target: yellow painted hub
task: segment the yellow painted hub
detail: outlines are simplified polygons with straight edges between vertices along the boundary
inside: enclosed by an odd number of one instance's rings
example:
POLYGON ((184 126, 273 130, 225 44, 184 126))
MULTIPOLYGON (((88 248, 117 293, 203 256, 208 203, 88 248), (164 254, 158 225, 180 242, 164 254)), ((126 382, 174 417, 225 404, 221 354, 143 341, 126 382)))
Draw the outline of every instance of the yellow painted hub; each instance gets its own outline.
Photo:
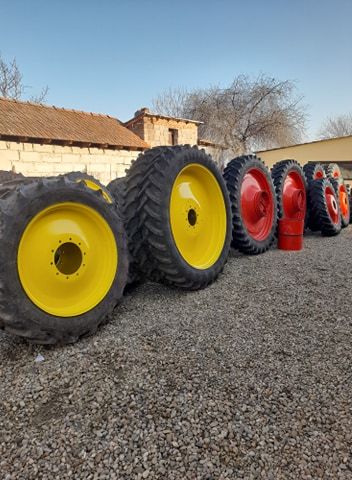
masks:
POLYGON ((89 311, 102 301, 110 289, 115 277, 118 261, 118 253, 114 235, 106 220, 95 210, 83 204, 66 202, 52 205, 36 215, 26 227, 19 244, 17 261, 19 277, 23 288, 28 296, 34 304, 47 313, 61 317, 69 317, 79 315, 89 311))
POLYGON ((92 190, 97 191, 101 190, 103 197, 107 203, 113 203, 113 201, 111 197, 106 191, 102 189, 100 185, 89 179, 83 178, 81 178, 77 180, 77 183, 83 181, 86 185, 86 186, 92 190))
POLYGON ((227 226, 227 220, 226 209, 223 194, 216 178, 206 167, 198 164, 189 164, 181 170, 173 185, 170 202, 170 220, 172 233, 179 253, 188 264, 197 269, 207 269, 216 263, 222 252, 226 236, 227 226))

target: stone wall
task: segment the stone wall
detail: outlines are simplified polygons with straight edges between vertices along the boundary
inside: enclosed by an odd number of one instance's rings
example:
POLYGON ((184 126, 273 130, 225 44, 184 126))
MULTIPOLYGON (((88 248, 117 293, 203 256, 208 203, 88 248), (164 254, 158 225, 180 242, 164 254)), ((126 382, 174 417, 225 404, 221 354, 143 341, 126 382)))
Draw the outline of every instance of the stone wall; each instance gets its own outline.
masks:
POLYGON ((137 158, 140 152, 128 150, 118 150, 50 145, 45 145, 29 143, 21 143, 4 141, 0 141, 0 170, 11 170, 17 173, 21 173, 27 176, 48 176, 65 173, 72 171, 82 171, 94 176, 104 184, 108 183, 113 179, 117 177, 121 177, 125 175, 125 171, 130 165, 132 160, 137 158))

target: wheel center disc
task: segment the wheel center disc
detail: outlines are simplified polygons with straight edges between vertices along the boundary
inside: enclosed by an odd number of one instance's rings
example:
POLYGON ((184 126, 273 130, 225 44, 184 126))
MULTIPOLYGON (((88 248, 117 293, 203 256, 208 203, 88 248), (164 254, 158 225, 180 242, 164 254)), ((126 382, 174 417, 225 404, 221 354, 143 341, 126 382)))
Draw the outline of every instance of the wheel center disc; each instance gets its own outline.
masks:
POLYGON ((299 172, 293 170, 289 171, 285 179, 282 191, 282 195, 283 217, 289 219, 298 219, 302 220, 305 216, 306 210, 306 193, 304 180, 299 172))
POLYGON ((349 211, 348 195, 343 186, 340 189, 339 194, 339 198, 341 210, 342 215, 345 217, 348 215, 349 211))
POLYGON ((304 210, 305 204, 305 196, 303 190, 299 189, 294 192, 292 196, 292 203, 293 209, 297 211, 297 212, 301 212, 304 210))
POLYGON ((197 214, 195 210, 191 208, 188 212, 188 221, 191 226, 194 226, 196 224, 197 220, 197 214))
POLYGON ((335 195, 333 191, 330 187, 327 187, 325 191, 325 195, 326 203, 329 215, 332 220, 334 224, 338 224, 339 220, 339 212, 337 202, 335 198, 335 195))
POLYGON ((67 275, 71 275, 77 272, 81 266, 83 257, 82 252, 78 245, 74 243, 70 242, 66 242, 59 246, 55 252, 54 257, 54 262, 56 267, 60 273, 67 275))
POLYGON ((240 194, 241 198, 241 213, 244 224, 248 232, 255 240, 260 241, 264 240, 270 233, 273 225, 274 213, 274 199, 269 181, 263 171, 258 168, 251 168, 244 176, 242 181, 240 194))
POLYGON ((226 210, 223 193, 215 176, 209 169, 200 164, 188 164, 182 169, 176 178, 172 187, 169 207, 171 232, 176 246, 181 257, 191 266, 198 269, 207 269, 217 262, 222 252, 228 228, 226 210))
POLYGON ((255 193, 254 200, 254 207, 259 219, 259 218, 266 217, 268 213, 268 209, 270 205, 270 197, 267 191, 260 191, 255 193))

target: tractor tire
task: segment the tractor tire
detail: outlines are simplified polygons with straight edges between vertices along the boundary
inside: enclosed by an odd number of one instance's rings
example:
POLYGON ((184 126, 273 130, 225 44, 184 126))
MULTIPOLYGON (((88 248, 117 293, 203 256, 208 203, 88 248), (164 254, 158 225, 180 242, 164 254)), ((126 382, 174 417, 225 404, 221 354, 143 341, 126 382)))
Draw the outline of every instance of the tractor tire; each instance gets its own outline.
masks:
POLYGON ((323 178, 312 181, 309 187, 309 194, 310 214, 312 217, 312 221, 319 229, 324 236, 331 236, 339 234, 341 230, 341 214, 338 199, 334 187, 328 178, 323 178))
POLYGON ((349 224, 351 219, 350 208, 350 204, 349 197, 346 185, 342 182, 333 178, 330 179, 330 180, 334 188, 337 195, 339 205, 341 213, 341 222, 342 228, 346 228, 349 224))
POLYGON ((108 189, 103 185, 95 178, 92 176, 82 172, 70 172, 63 175, 70 180, 76 182, 84 182, 88 188, 98 192, 107 203, 112 203, 113 199, 108 189))
POLYGON ((102 201, 100 193, 87 187, 84 182, 74 182, 65 177, 55 177, 13 187, 12 192, 0 201, 0 327, 13 334, 21 336, 34 343, 45 344, 64 344, 76 342, 80 337, 93 334, 100 324, 104 323, 122 296, 127 278, 128 268, 126 235, 115 205, 102 201))
POLYGON ((232 243, 233 247, 244 253, 253 255, 262 253, 268 250, 274 241, 277 225, 277 203, 274 186, 269 170, 260 159, 253 155, 248 155, 235 158, 228 163, 224 171, 224 177, 230 197, 232 212, 232 222, 233 226, 232 243))
POLYGON ((303 169, 308 185, 314 180, 326 177, 326 173, 324 167, 319 163, 313 162, 309 162, 303 166, 303 169))
POLYGON ((330 164, 324 166, 325 171, 328 178, 338 180, 336 181, 342 182, 343 180, 342 174, 339 166, 335 163, 328 163, 330 164))
POLYGON ((125 177, 121 177, 113 180, 107 185, 107 188, 117 204, 118 205, 122 205, 123 201, 123 190, 125 187, 125 177))
POLYGON ((275 188, 278 210, 278 219, 284 219, 282 218, 301 220, 305 220, 307 209, 307 182, 302 168, 298 162, 294 160, 284 160, 276 163, 271 170, 271 174, 275 188))
POLYGON ((209 155, 195 147, 183 146, 157 147, 149 150, 138 158, 127 172, 123 194, 123 211, 134 271, 131 276, 142 277, 184 289, 195 290, 203 288, 215 281, 226 263, 230 247, 231 237, 231 210, 226 186, 219 170, 209 155))

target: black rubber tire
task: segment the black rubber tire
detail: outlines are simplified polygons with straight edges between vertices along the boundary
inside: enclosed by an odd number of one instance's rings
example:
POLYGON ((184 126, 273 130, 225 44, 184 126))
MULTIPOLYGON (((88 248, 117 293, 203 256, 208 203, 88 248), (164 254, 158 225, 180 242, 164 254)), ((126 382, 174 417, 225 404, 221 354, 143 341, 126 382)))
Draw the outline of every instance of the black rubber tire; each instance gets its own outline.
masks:
POLYGON ((87 180, 92 182, 100 188, 97 190, 102 197, 104 200, 110 199, 107 201, 111 202, 113 201, 113 197, 111 195, 109 190, 98 180, 94 177, 85 173, 77 171, 73 171, 75 172, 70 172, 63 175, 64 176, 70 180, 73 181, 77 182, 87 180))
POLYGON ((205 287, 216 279, 222 270, 227 260, 231 241, 231 212, 229 199, 225 184, 218 168, 209 155, 195 147, 183 146, 159 147, 151 149, 139 156, 127 172, 123 194, 123 208, 125 224, 129 240, 130 255, 133 260, 131 278, 146 278, 188 290, 197 290, 205 287), (201 270, 193 267, 183 259, 177 248, 171 231, 169 206, 172 187, 177 176, 184 167, 193 163, 197 163, 209 169, 217 180, 223 194, 226 209, 227 221, 226 237, 222 252, 216 263, 209 268, 201 270))
MULTIPOLYGON (((348 213, 346 216, 342 215, 339 193, 341 186, 344 185, 343 180, 342 183, 339 179, 331 178, 330 179, 336 193, 341 212, 341 224, 342 228, 346 228, 349 224, 351 220, 350 200, 350 196, 348 194, 348 213)), ((346 192, 347 194, 347 190, 346 188, 346 192)))
MULTIPOLYGON (((278 162, 272 167, 271 172, 276 194, 278 211, 278 219, 282 219, 284 217, 283 198, 283 190, 286 179, 290 172, 296 172, 302 179, 304 186, 305 195, 307 200, 307 183, 305 175, 303 169, 300 164, 296 161, 291 159, 286 159, 278 162)), ((303 219, 303 215, 298 215, 296 219, 303 219)), ((306 210, 307 213, 307 207, 306 210)))
POLYGON ((119 217, 115 205, 102 201, 99 192, 91 190, 82 182, 77 183, 64 177, 37 180, 30 183, 14 187, 11 194, 0 200, 0 328, 4 329, 10 333, 21 336, 34 343, 45 344, 60 344, 75 343, 80 337, 94 334, 99 325, 105 322, 122 296, 127 279, 128 269, 127 243, 122 221, 119 217), (59 317, 46 313, 35 305, 26 294, 21 284, 17 268, 17 254, 19 243, 25 228, 35 215, 49 206, 60 202, 74 202, 86 205, 97 211, 108 223, 116 240, 119 254, 118 265, 115 278, 109 291, 103 300, 95 307, 84 314, 72 317, 59 317))
POLYGON ((107 186, 108 191, 110 192, 114 199, 117 204, 117 205, 121 205, 123 202, 123 191, 125 187, 125 177, 121 177, 115 179, 110 182, 107 186))
POLYGON ((334 187, 329 178, 323 178, 312 181, 309 186, 309 194, 310 214, 314 223, 319 229, 324 236, 333 236, 339 234, 341 230, 341 212, 339 211, 339 219, 337 225, 333 222, 329 214, 326 202, 325 193, 326 186, 330 186, 335 195, 336 202, 339 208, 339 204, 334 187))
POLYGON ((322 179, 326 177, 326 173, 324 168, 322 164, 315 162, 308 162, 310 163, 306 163, 303 167, 303 169, 306 179, 308 186, 310 182, 318 178, 316 173, 320 173, 322 175, 322 179))
MULTIPOLYGON (((309 190, 310 183, 318 178, 316 173, 320 173, 322 177, 320 178, 326 178, 326 173, 323 165, 317 162, 309 162, 303 166, 303 170, 305 174, 307 182, 307 187, 309 190)), ((320 225, 315 222, 314 217, 311 213, 312 209, 310 202, 310 198, 308 193, 307 198, 307 212, 305 224, 305 228, 309 228, 313 232, 320 231, 320 225)))
POLYGON ((343 181, 343 179, 341 171, 339 166, 335 163, 330 163, 326 165, 324 165, 324 169, 328 178, 337 180, 338 181, 343 181))
POLYGON ((254 255, 263 253, 268 250, 274 241, 277 227, 277 201, 273 182, 269 171, 262 160, 254 155, 247 155, 238 157, 230 161, 225 168, 223 175, 229 192, 232 212, 232 246, 242 252, 247 254, 254 255), (256 168, 261 170, 265 176, 270 186, 271 194, 274 204, 274 215, 272 227, 267 237, 261 241, 255 240, 249 233, 246 228, 242 219, 241 208, 241 187, 244 176, 250 168, 256 168))
POLYGON ((20 173, 16 173, 12 171, 10 171, 0 170, 0 184, 13 180, 19 179, 20 178, 24 178, 24 176, 20 173))

